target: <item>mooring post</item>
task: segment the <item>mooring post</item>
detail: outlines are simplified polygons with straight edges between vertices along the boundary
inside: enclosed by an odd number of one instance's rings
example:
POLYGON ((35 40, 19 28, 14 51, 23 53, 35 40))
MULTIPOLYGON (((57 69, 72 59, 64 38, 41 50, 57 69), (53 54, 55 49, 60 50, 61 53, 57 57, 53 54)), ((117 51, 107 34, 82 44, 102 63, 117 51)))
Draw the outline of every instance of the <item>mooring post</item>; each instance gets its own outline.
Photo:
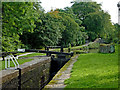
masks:
POLYGON ((18 82, 18 90, 21 90, 21 68, 17 68, 19 71, 18 82))

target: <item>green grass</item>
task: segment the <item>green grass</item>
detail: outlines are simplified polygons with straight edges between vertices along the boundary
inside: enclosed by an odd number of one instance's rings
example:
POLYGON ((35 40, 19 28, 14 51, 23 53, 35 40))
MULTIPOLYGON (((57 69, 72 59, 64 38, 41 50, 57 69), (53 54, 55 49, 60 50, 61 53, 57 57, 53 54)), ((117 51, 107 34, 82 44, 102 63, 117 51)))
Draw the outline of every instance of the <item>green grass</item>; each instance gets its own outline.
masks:
POLYGON ((24 56, 19 56, 22 57, 28 57, 39 56, 47 55, 44 53, 31 53, 33 54, 29 54, 24 56))
MULTIPOLYGON (((26 62, 32 61, 34 59, 18 59, 18 62, 20 65, 26 62)), ((5 61, 0 61, 0 70, 1 70, 5 69, 5 61)), ((14 65, 12 61, 10 61, 10 67, 14 67, 14 65)))
POLYGON ((28 53, 29 52, 25 52, 21 53, 17 53, 14 55, 20 55, 28 53))
POLYGON ((78 58, 77 62, 75 62, 71 72, 71 77, 69 79, 65 80, 65 84, 68 85, 64 88, 118 88, 118 46, 116 49, 116 52, 111 54, 92 53, 85 54, 81 54, 78 58))

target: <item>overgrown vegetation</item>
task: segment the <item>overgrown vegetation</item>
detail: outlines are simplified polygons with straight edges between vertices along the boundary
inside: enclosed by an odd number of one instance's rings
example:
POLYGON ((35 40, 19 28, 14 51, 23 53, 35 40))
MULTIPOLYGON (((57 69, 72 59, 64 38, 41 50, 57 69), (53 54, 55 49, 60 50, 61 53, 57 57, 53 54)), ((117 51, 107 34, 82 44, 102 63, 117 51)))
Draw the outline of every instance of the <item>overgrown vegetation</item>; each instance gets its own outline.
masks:
POLYGON ((72 6, 70 7, 65 7, 64 9, 60 9, 52 10, 46 13, 44 11, 39 2, 2 2, 2 50, 6 52, 10 51, 14 51, 18 48, 35 49, 39 49, 45 46, 50 46, 57 45, 66 47, 73 46, 78 46, 84 44, 86 40, 91 41, 99 37, 100 38, 104 39, 109 43, 115 41, 113 42, 118 42, 119 39, 117 37, 119 29, 119 25, 118 24, 112 25, 111 21, 110 20, 110 15, 106 12, 105 12, 101 9, 101 5, 96 3, 97 2, 80 2, 74 1, 72 6))
POLYGON ((65 81, 66 86, 66 90, 68 88, 118 88, 118 47, 116 44, 116 52, 114 53, 107 54, 95 53, 81 54, 78 59, 75 63, 72 69, 71 73, 71 77, 65 81))

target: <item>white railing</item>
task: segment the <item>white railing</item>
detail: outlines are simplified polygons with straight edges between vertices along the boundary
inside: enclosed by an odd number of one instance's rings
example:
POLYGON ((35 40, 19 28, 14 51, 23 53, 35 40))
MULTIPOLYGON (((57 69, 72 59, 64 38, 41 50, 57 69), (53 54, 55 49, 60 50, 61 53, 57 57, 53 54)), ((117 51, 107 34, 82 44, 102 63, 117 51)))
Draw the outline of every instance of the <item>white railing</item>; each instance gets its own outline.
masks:
POLYGON ((15 67, 15 69, 19 68, 19 64, 17 60, 18 58, 18 56, 14 57, 13 55, 9 55, 5 57, 5 69, 10 69, 10 61, 12 60, 13 63, 15 67))

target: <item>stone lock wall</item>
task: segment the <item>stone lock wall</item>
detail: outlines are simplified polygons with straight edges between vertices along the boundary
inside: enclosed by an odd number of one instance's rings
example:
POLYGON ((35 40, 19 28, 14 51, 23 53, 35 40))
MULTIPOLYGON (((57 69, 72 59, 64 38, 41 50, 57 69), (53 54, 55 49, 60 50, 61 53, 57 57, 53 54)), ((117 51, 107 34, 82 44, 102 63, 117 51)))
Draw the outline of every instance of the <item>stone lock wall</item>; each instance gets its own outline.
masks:
MULTIPOLYGON (((51 62, 51 58, 49 57, 38 57, 34 58, 34 60, 30 62, 28 62, 20 66, 22 70, 21 71, 22 74, 21 79, 21 88, 38 88, 40 89, 49 82, 50 72, 51 62)), ((7 88, 11 89, 16 88, 17 90, 18 86, 18 72, 19 74, 18 70, 2 70, 2 88, 3 90, 7 88)))

